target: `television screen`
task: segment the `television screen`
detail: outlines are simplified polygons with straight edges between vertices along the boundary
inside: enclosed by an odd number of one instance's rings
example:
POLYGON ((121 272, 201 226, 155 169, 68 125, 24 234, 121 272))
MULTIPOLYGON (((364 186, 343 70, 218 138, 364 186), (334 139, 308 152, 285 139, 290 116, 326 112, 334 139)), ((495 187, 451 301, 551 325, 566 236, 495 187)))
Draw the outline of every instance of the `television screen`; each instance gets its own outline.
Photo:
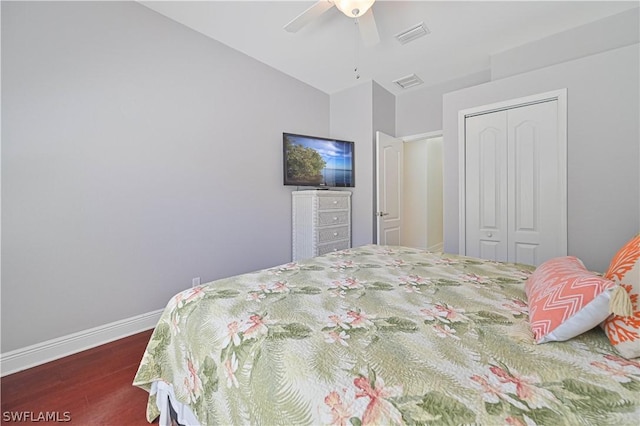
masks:
POLYGON ((284 185, 327 187, 354 187, 354 142, 288 133, 283 133, 284 163, 284 185))

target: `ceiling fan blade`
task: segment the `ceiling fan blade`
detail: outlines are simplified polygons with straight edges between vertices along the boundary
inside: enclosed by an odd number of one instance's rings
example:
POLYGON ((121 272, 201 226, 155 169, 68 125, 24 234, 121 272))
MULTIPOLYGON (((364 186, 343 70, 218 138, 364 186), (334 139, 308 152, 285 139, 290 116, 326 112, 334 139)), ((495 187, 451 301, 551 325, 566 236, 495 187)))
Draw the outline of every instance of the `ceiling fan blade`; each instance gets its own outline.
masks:
POLYGON ((365 46, 370 47, 375 45, 379 43, 380 39, 378 32, 377 26, 375 20, 372 9, 369 9, 365 14, 358 18, 358 25, 359 29, 363 42, 365 46))
POLYGON ((312 21, 334 6, 333 2, 329 0, 320 0, 296 17, 291 21, 284 26, 284 29, 289 32, 295 33, 312 21))

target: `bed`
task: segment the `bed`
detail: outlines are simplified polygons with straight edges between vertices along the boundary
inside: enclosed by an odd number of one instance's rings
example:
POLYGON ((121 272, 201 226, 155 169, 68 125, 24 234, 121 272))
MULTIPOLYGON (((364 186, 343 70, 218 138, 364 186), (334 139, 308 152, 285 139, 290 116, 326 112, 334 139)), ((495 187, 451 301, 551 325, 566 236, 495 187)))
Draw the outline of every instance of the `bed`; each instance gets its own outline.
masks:
POLYGON ((151 422, 159 416, 161 424, 170 424, 170 410, 180 424, 232 425, 322 425, 418 424, 545 425, 636 425, 640 417, 640 362, 619 357, 600 327, 567 341, 535 344, 531 335, 524 284, 533 267, 397 247, 369 245, 216 281, 180 293, 171 299, 153 333, 133 383, 150 392, 146 418, 151 422))

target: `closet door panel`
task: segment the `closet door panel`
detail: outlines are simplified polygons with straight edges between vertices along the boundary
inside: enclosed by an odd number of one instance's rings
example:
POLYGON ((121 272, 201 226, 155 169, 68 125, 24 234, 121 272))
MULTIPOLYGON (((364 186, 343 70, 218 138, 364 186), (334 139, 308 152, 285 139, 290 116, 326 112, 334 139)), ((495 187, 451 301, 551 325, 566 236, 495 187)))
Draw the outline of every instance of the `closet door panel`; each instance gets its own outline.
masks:
POLYGON ((513 260, 509 261, 531 265, 538 265, 537 259, 540 257, 539 252, 539 244, 515 243, 513 246, 514 251, 513 260))
POLYGON ((466 191, 466 254, 471 256, 501 261, 507 261, 507 189, 505 183, 507 176, 506 111, 470 117, 466 119, 466 172, 465 179, 466 191))
POLYGON ((508 261, 537 265, 550 258, 558 255, 557 235, 562 231, 560 227, 561 199, 560 194, 559 161, 557 129, 557 102, 551 101, 508 110, 508 140, 507 144, 508 158, 508 261))

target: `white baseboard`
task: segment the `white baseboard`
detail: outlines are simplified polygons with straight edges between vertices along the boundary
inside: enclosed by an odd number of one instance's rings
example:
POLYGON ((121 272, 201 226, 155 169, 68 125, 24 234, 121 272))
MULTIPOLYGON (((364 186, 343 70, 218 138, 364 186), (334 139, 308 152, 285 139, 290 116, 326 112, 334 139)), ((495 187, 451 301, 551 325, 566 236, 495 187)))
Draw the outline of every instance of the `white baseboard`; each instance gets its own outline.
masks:
POLYGON ((50 340, 23 348, 0 354, 0 377, 20 371, 79 352, 150 329, 155 327, 163 311, 161 310, 151 312, 100 326, 50 340))

